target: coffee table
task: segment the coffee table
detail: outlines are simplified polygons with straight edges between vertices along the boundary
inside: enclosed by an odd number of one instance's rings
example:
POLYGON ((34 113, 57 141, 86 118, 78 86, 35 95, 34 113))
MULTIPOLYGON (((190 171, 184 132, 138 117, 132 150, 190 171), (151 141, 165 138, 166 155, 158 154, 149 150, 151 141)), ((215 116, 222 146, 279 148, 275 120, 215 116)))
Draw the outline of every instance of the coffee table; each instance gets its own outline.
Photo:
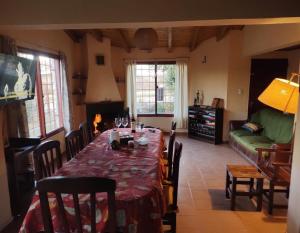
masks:
POLYGON ((249 165, 226 165, 226 198, 231 198, 231 210, 235 210, 235 202, 236 196, 247 196, 251 199, 254 195, 256 198, 256 210, 260 212, 262 208, 263 188, 263 182, 264 178, 262 174, 258 170, 255 166, 249 165), (237 190, 237 185, 244 185, 249 186, 247 191, 237 190), (256 180, 256 187, 253 186, 256 180))

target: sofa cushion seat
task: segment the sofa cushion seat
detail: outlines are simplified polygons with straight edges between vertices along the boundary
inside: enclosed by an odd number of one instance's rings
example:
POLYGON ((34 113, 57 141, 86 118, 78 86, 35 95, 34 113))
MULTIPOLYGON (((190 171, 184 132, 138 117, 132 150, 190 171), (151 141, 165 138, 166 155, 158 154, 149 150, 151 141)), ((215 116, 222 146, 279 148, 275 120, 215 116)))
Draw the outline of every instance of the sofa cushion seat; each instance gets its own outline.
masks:
POLYGON ((250 135, 247 133, 245 133, 248 131, 244 130, 245 132, 241 132, 241 130, 236 130, 231 132, 230 131, 230 136, 238 143, 242 146, 250 151, 251 151, 251 153, 257 154, 256 148, 270 148, 274 141, 271 140, 265 136, 263 136, 252 134, 249 131, 250 135), (239 131, 240 132, 235 132, 235 131, 239 131))

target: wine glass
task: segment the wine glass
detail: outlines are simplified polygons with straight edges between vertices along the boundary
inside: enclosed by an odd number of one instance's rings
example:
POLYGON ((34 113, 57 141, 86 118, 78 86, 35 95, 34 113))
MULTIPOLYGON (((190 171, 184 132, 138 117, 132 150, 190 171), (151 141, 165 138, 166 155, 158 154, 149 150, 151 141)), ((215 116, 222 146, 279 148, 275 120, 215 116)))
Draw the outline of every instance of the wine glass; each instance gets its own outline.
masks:
POLYGON ((128 124, 128 118, 127 117, 123 117, 122 120, 122 124, 124 128, 126 128, 128 124))
POLYGON ((116 117, 115 120, 115 126, 118 128, 121 126, 122 122, 120 117, 116 117))

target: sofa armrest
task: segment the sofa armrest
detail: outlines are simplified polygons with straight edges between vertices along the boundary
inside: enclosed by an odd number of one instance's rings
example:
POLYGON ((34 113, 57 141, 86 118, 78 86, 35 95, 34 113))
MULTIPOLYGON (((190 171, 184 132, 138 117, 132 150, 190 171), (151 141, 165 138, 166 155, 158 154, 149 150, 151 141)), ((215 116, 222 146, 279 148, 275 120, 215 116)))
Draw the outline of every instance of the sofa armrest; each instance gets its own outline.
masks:
POLYGON ((244 124, 248 121, 244 120, 231 120, 230 122, 229 120, 230 131, 236 130, 241 128, 243 124, 244 124))
POLYGON ((275 143, 277 144, 272 144, 272 148, 280 150, 288 150, 288 151, 292 150, 292 146, 291 143, 275 143))

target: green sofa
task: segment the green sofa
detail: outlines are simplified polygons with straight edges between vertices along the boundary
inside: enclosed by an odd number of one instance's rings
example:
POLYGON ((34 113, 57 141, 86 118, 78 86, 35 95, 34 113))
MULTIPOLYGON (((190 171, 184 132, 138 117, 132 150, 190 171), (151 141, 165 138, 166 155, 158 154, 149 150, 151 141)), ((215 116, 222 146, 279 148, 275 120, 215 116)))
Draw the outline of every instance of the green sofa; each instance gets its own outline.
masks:
POLYGON ((285 114, 276 110, 268 109, 263 109, 256 113, 251 116, 250 122, 258 123, 263 126, 263 130, 257 134, 252 133, 242 128, 242 125, 248 121, 230 121, 229 143, 233 149, 237 151, 241 154, 251 162, 256 164, 257 159, 258 155, 256 148, 270 148, 274 144, 286 144, 290 143, 293 135, 294 115, 285 114))

